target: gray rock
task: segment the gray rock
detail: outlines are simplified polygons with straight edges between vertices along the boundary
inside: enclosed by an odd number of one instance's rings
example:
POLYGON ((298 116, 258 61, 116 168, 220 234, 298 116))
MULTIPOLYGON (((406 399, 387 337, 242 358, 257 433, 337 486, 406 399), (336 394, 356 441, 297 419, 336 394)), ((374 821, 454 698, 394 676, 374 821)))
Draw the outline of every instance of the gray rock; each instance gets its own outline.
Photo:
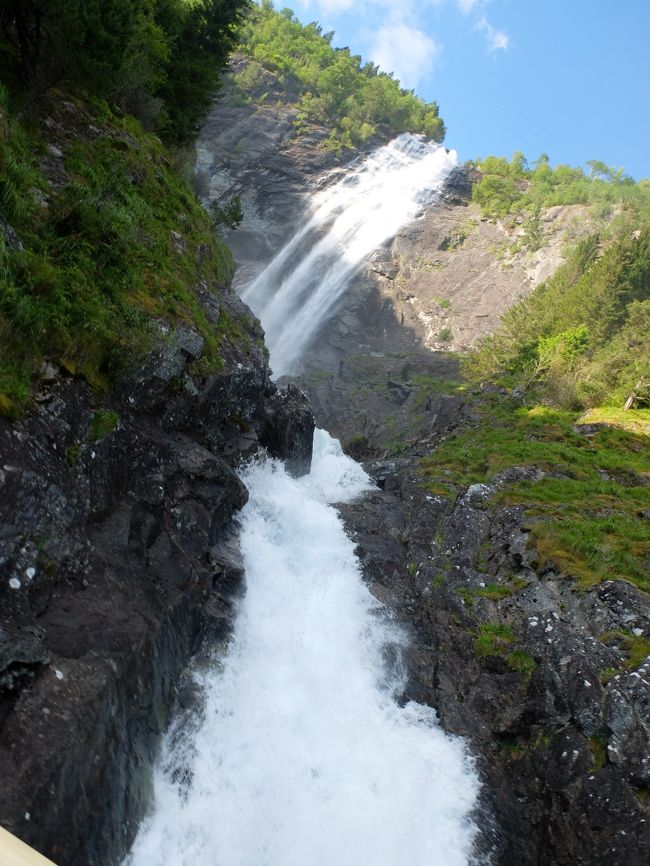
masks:
POLYGON ((288 471, 296 477, 305 474, 310 470, 313 445, 313 435, 315 427, 313 412, 306 396, 292 383, 274 395, 267 402, 263 428, 261 434, 261 441, 272 455, 285 461, 288 471))

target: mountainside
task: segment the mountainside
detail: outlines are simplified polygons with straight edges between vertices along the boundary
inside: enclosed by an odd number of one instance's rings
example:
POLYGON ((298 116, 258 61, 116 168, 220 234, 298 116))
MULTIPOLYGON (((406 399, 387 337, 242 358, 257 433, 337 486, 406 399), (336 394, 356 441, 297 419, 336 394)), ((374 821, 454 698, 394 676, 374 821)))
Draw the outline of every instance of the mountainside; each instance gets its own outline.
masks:
POLYGON ((0 822, 63 866, 112 866, 125 854, 150 803, 152 764, 173 710, 196 708, 196 696, 183 674, 191 657, 227 643, 243 575, 234 517, 248 498, 236 470, 260 450, 284 460, 296 476, 309 470, 314 422, 333 433, 378 483, 376 491, 340 507, 370 587, 412 639, 405 653, 409 681, 403 696, 435 707, 444 730, 468 738, 482 781, 478 857, 497 866, 644 866, 650 859, 650 503, 649 189, 594 161, 590 171, 490 158, 451 170, 436 200, 366 260, 306 350, 296 374, 274 383, 260 323, 237 296, 306 222, 313 195, 349 177, 371 151, 407 130, 441 140, 445 130, 436 103, 425 103, 373 66, 331 46, 328 35, 264 1, 242 24, 241 43, 198 137, 194 181, 202 208, 182 172, 188 155, 169 146, 191 140, 245 10, 242 2, 163 0, 87 4, 92 18, 77 15, 78 5, 49 0, 40 32, 40 4, 9 3, 0 18, 0 186, 0 778, 0 822), (91 18, 102 39, 80 52, 91 18), (37 42, 20 36, 23 12, 37 42))

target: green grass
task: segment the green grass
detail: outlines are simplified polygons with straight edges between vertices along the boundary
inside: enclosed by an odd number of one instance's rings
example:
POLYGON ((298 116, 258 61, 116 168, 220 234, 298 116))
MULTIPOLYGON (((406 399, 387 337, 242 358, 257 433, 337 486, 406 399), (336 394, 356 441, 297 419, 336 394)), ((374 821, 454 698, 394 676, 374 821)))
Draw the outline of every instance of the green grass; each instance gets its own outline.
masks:
POLYGON ((537 664, 532 656, 528 653, 522 650, 514 650, 508 654, 506 661, 510 670, 521 673, 530 674, 536 669, 537 664))
MULTIPOLYGON (((600 640, 608 646, 614 646, 626 655, 626 659, 622 667, 623 670, 635 670, 642 664, 650 654, 650 640, 642 635, 637 637, 633 632, 626 630, 616 630, 604 633, 600 636, 600 640)), ((610 679, 617 671, 608 669, 602 672, 610 679)))
MULTIPOLYGON (((13 120, 0 129, 0 168, 20 162, 23 168, 9 175, 14 193, 0 192, 5 214, 25 246, 22 252, 0 244, 0 412, 15 418, 25 407, 33 380, 44 357, 79 375, 98 388, 106 388, 153 340, 152 320, 191 323, 204 337, 206 358, 216 367, 220 359, 220 334, 208 323, 193 289, 201 276, 213 290, 231 278, 233 263, 229 251, 214 233, 210 219, 175 169, 170 155, 157 138, 143 132, 134 119, 111 116, 105 108, 99 121, 77 100, 78 111, 57 118, 70 132, 64 147, 65 177, 60 189, 50 189, 38 162, 46 146, 39 132, 13 120), (101 131, 90 141, 85 136, 90 119, 101 131), (174 248, 171 231, 182 235, 182 248, 174 248), (47 206, 40 205, 33 190, 47 194, 47 206)), ((55 116, 64 95, 56 94, 51 110, 55 116)), ((233 325, 223 320, 218 330, 224 335, 233 325)))
POLYGON ((482 659, 492 656, 502 656, 506 654, 510 645, 514 642, 516 637, 514 631, 511 627, 502 624, 488 623, 482 623, 479 627, 477 636, 475 642, 475 650, 477 657, 482 659))
POLYGON ((475 595, 495 601, 499 601, 511 595, 514 590, 510 587, 498 584, 488 584, 484 587, 481 587, 475 590, 475 595))
POLYGON ((480 416, 480 424, 457 431, 420 462, 426 488, 439 495, 445 490, 450 497, 469 484, 489 482, 509 467, 535 467, 550 474, 538 480, 526 479, 500 487, 490 501, 495 505, 524 505, 531 544, 537 549, 540 565, 548 561, 586 586, 608 579, 625 579, 646 590, 650 589, 650 522, 642 516, 650 509, 650 442, 647 437, 605 424, 591 436, 580 435, 573 428, 580 415, 539 406, 525 408, 498 394, 486 394, 472 407, 480 416))

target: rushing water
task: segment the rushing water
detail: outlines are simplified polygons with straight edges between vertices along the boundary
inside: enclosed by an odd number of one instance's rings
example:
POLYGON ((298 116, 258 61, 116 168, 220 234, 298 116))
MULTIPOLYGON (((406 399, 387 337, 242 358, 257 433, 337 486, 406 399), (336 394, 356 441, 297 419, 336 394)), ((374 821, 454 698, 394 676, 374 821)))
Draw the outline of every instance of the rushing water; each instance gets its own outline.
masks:
POLYGON ((345 173, 342 179, 314 195, 305 224, 241 295, 262 321, 271 358, 271 366, 276 376, 291 374, 312 340, 334 311, 351 278, 369 256, 438 196, 443 184, 457 162, 456 154, 418 136, 403 134, 386 146, 378 149, 345 173))
POLYGON ((402 683, 394 664, 387 674, 385 648, 400 643, 401 635, 363 584, 353 546, 330 502, 351 499, 369 487, 367 476, 325 432, 317 431, 312 473, 294 480, 274 460, 255 464, 243 474, 252 496, 241 517, 247 589, 238 612, 234 639, 220 668, 202 677, 207 702, 199 724, 188 738, 170 737, 155 779, 155 813, 139 832, 128 866, 468 866, 474 831, 468 816, 477 796, 477 782, 461 741, 441 732, 432 710, 411 702, 400 708, 393 698, 402 683))
MULTIPOLYGON (((241 540, 246 572, 246 592, 238 606, 234 635, 225 656, 197 675, 205 706, 189 725, 179 722, 167 738, 154 777, 154 811, 142 827, 124 866, 469 866, 475 830, 471 815, 478 793, 477 778, 462 741, 443 733, 432 710, 412 702, 400 707, 396 699, 404 689, 399 662, 402 634, 363 583, 353 546, 332 503, 352 500, 371 486, 367 476, 326 432, 317 430, 311 474, 296 480, 277 461, 257 461, 242 474, 251 496, 241 516, 241 540)), ((381 149, 315 199, 312 219, 243 295, 260 314, 269 339, 276 375, 291 368, 329 313, 360 263, 435 195, 456 158, 436 146, 408 135, 381 149)))

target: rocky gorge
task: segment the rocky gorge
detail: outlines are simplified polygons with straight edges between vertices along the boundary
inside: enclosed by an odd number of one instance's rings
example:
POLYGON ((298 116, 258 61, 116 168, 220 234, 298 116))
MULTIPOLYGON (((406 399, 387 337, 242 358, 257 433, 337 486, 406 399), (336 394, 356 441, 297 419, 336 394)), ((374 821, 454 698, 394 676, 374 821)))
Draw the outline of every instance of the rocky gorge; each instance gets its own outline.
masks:
MULTIPOLYGON (((496 328, 501 314, 559 267, 567 245, 598 227, 597 217, 580 205, 548 208, 539 220, 544 240, 533 253, 521 241, 527 226, 484 219, 470 200, 474 174, 461 166, 448 179, 442 200, 400 231, 352 281, 340 305, 312 343, 295 379, 312 400, 317 423, 341 438, 349 452, 364 462, 380 489, 360 502, 341 507, 374 594, 394 611, 413 636, 406 698, 435 706, 444 729, 469 738, 484 781, 482 851, 491 862, 506 864, 643 864, 650 855, 647 764, 650 759, 648 628, 650 611, 648 595, 626 581, 611 580, 585 587, 529 543, 535 521, 524 506, 499 503, 499 490, 554 471, 526 465, 511 465, 486 484, 452 485, 453 495, 441 495, 423 477, 422 460, 448 438, 486 423, 481 407, 492 400, 491 389, 462 390, 455 350, 466 349, 496 328)), ((285 243, 304 211, 306 195, 337 177, 339 169, 304 150, 324 135, 314 126, 305 138, 292 136, 291 100, 234 107, 228 94, 213 112, 199 144, 198 174, 205 197, 216 198, 225 190, 240 194, 246 208, 240 247, 234 235, 234 249, 244 275, 258 272, 269 256, 264 239, 285 243), (226 126, 237 131, 225 138, 215 131, 226 126), (261 191, 280 189, 279 199, 261 191)), ((584 424, 574 429, 581 448, 597 442, 602 427, 584 424)), ((497 393, 505 412, 518 411, 520 394, 497 393)), ((642 437, 634 448, 647 447, 642 437)))
MULTIPOLYGON (((222 348, 223 366, 205 371, 203 336, 188 323, 163 328, 142 366, 103 401, 82 380, 57 366, 44 366, 33 412, 20 421, 0 420, 3 573, 0 632, 0 775, 0 814, 3 824, 61 864, 113 864, 126 852, 149 802, 151 765, 178 698, 178 679, 203 639, 227 640, 234 598, 241 589, 242 567, 232 520, 248 494, 234 471, 261 447, 286 461, 296 475, 308 469, 314 421, 337 436, 377 483, 377 490, 340 507, 372 591, 394 614, 411 636, 404 702, 412 699, 435 707, 444 730, 467 738, 481 777, 479 860, 509 866, 568 864, 645 864, 650 856, 648 791, 650 662, 646 659, 650 611, 647 594, 624 580, 610 580, 586 588, 531 547, 532 520, 524 507, 499 500, 500 490, 552 470, 522 465, 505 468, 488 483, 456 485, 450 498, 426 480, 422 460, 456 433, 481 426, 483 404, 497 398, 514 412, 521 395, 460 387, 457 355, 495 328, 501 314, 559 266, 565 240, 587 231, 591 217, 579 205, 548 209, 541 222, 547 243, 533 256, 516 244, 526 228, 485 220, 470 201, 473 173, 461 166, 449 176, 440 203, 424 211, 371 257, 309 349, 300 372, 277 387, 272 380, 259 324, 228 286, 193 286, 206 318, 216 330, 223 310, 234 325, 222 348)), ((270 72, 263 83, 264 100, 243 102, 232 81, 208 118, 198 142, 196 184, 206 203, 239 194, 244 206, 244 224, 227 236, 239 266, 236 288, 258 273, 301 223, 310 194, 334 182, 361 153, 334 154, 320 147, 328 130, 313 123, 295 134, 295 103, 270 72)), ((586 448, 602 434, 597 427, 578 425, 574 435, 586 448)), ((186 243, 180 230, 169 243, 186 243)), ((247 62, 236 57, 235 74, 247 62)))

